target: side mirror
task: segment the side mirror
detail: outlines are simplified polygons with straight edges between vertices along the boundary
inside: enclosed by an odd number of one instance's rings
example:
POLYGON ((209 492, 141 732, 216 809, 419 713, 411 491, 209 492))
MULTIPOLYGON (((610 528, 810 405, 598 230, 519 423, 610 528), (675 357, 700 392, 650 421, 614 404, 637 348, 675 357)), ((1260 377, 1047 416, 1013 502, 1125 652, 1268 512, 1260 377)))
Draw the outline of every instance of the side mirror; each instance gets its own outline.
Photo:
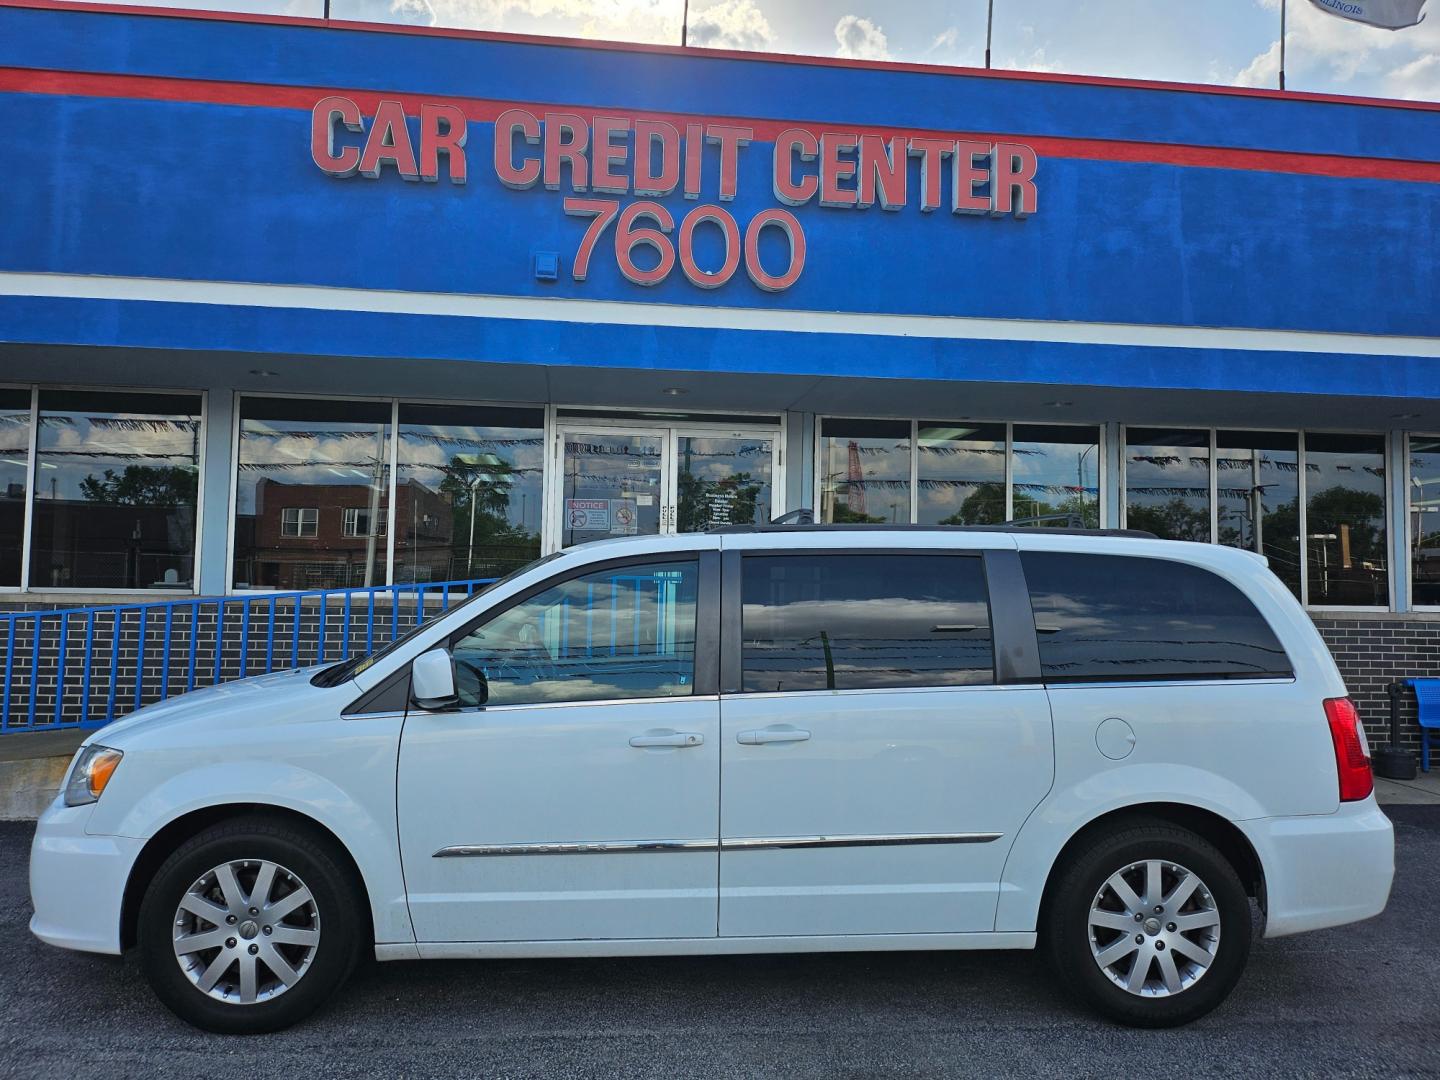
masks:
POLYGON ((456 689, 453 661, 448 649, 442 646, 423 653, 412 662, 411 675, 411 697, 414 704, 423 709, 443 709, 455 706, 459 701, 456 689))

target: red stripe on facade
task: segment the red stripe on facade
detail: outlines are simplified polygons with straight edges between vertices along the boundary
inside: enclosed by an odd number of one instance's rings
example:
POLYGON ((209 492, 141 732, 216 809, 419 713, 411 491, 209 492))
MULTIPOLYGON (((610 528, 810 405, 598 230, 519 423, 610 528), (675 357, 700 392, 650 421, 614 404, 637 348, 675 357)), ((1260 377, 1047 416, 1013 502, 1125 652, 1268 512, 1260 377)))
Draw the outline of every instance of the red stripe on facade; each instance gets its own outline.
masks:
POLYGON ((292 86, 12 68, 0 68, 0 92, 13 92, 310 110, 323 97, 339 94, 354 100, 366 115, 372 115, 381 100, 399 100, 410 115, 417 114, 422 101, 459 106, 470 122, 491 123, 507 108, 524 108, 538 115, 550 110, 575 113, 586 119, 619 113, 633 118, 666 120, 679 126, 696 120, 749 127, 759 141, 773 141, 784 130, 799 128, 817 134, 839 131, 887 136, 999 139, 1024 142, 1045 156, 1061 158, 1407 181, 1440 182, 1440 163, 1162 143, 1043 136, 1017 132, 972 132, 783 120, 653 112, 617 106, 583 106, 519 102, 415 93, 292 86))
POLYGON ((729 60, 1035 82, 1080 85, 1292 101, 1343 104, 1425 111, 1440 111, 1440 103, 1249 87, 1241 87, 1060 73, 999 70, 913 63, 700 48, 437 27, 237 12, 206 11, 181 8, 151 8, 70 0, 0 0, 1 7, 254 24, 398 35, 479 40, 506 43, 729 60))

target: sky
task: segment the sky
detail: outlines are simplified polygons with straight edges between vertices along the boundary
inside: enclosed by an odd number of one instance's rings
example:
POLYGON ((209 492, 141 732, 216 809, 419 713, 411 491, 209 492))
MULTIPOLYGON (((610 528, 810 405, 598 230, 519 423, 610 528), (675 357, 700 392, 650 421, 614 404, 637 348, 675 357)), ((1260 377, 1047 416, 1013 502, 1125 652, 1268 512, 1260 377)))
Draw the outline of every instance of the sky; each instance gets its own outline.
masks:
MULTIPOLYGON (((1261 87, 1278 85, 1280 0, 994 0, 992 63, 997 68, 1261 87)), ((689 43, 693 46, 983 67, 987 0, 690 0, 689 43)), ((1429 16, 1418 26, 1398 31, 1377 30, 1324 13, 1307 0, 1288 0, 1287 89, 1440 102, 1440 0, 1428 0, 1429 16)), ((332 17, 638 42, 679 44, 684 0, 331 0, 332 17)), ((321 15, 323 0, 152 0, 152 6, 192 7, 315 16, 321 15)))

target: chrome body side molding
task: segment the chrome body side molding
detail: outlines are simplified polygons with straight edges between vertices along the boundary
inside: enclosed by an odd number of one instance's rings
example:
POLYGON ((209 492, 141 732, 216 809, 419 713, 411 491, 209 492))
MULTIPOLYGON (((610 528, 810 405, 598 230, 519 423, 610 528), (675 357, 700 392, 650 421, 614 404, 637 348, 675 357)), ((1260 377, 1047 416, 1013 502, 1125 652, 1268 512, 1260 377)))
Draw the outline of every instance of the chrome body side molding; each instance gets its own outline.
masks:
POLYGON ((782 849, 989 843, 999 839, 1003 833, 957 833, 723 838, 719 841, 701 840, 655 840, 527 843, 484 845, 458 845, 442 848, 434 853, 434 858, 691 852, 709 852, 739 850, 778 850, 782 849))

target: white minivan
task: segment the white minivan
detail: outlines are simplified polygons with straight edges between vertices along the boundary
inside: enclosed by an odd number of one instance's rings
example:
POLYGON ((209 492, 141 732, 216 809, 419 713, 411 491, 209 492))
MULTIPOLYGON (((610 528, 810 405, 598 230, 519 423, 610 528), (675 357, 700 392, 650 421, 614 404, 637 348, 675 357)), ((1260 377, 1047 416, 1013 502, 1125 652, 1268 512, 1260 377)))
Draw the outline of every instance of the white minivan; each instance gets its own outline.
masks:
POLYGON ((1336 667, 1309 618, 1259 556, 1223 547, 1063 529, 797 526, 604 541, 540 560, 371 656, 217 686, 146 708, 97 732, 78 753, 61 793, 40 819, 31 855, 32 932, 54 945, 115 955, 134 944, 158 997, 180 1016, 211 1031, 262 1032, 295 1023, 336 992, 363 951, 383 959, 614 956, 821 951, 1043 948, 1064 986, 1104 1015, 1135 1026, 1183 1024, 1216 1007, 1240 978, 1252 940, 1252 898, 1271 937, 1363 920, 1385 908, 1393 875, 1393 831, 1375 801, 1365 738, 1336 667))

